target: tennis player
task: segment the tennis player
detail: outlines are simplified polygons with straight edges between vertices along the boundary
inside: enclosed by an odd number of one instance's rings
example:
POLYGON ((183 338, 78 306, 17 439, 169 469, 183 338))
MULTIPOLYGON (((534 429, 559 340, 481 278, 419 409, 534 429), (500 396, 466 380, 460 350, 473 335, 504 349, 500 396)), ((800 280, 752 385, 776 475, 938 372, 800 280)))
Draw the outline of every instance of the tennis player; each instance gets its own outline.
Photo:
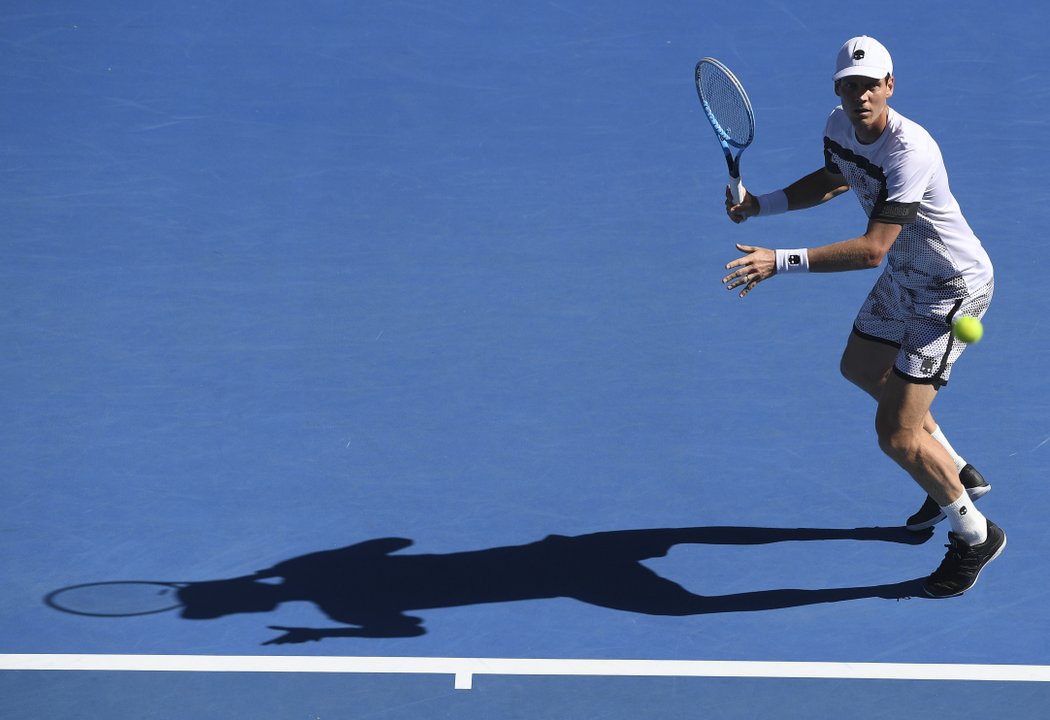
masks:
POLYGON ((873 38, 862 36, 849 39, 838 52, 833 80, 841 104, 832 111, 824 131, 824 166, 783 189, 759 196, 746 193, 738 205, 726 194, 726 212, 734 222, 817 206, 852 188, 869 220, 861 236, 809 249, 770 249, 736 244, 742 256, 728 263, 723 283, 743 297, 773 275, 874 269, 887 264, 857 316, 841 360, 841 374, 877 400, 876 429, 880 448, 906 471, 927 493, 926 503, 906 523, 911 531, 928 528, 946 517, 950 523, 948 552, 940 566, 925 580, 924 591, 932 597, 955 597, 973 586, 984 566, 999 555, 1007 543, 1005 533, 976 508, 973 501, 988 491, 990 485, 952 447, 929 411, 965 346, 951 335, 952 320, 962 315, 983 316, 993 295, 993 267, 984 248, 969 226, 951 192, 939 147, 924 128, 888 107, 895 87, 889 51, 873 38))

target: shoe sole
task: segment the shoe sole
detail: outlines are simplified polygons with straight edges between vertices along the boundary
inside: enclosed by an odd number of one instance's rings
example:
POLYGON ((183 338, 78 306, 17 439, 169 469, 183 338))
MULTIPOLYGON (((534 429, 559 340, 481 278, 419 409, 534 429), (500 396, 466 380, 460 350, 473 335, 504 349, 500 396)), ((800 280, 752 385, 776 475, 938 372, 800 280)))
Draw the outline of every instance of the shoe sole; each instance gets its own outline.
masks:
POLYGON ((951 594, 943 595, 936 595, 932 593, 924 586, 923 590, 927 597, 934 599, 946 599, 960 596, 972 588, 976 584, 984 570, 987 566, 1001 555, 1007 544, 1007 537, 1004 531, 1002 544, 988 561, 980 569, 970 585, 959 591, 951 594))
MULTIPOLYGON (((917 524, 909 524, 905 526, 908 531, 915 532, 919 532, 933 527, 945 519, 946 515, 941 511, 937 516, 917 524)), ((967 492, 971 500, 976 501, 988 493, 991 489, 991 484, 987 484, 974 488, 968 488, 967 492)))

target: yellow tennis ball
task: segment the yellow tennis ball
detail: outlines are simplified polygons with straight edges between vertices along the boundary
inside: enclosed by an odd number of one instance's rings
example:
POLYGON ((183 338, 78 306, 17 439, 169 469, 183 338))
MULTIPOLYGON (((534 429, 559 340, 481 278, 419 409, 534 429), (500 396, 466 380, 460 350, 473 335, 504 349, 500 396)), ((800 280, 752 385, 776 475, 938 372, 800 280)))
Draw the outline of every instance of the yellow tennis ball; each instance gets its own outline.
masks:
POLYGON ((983 337, 983 327, 981 321, 977 318, 967 315, 963 315, 954 321, 952 329, 954 336, 958 339, 969 344, 977 343, 983 337))

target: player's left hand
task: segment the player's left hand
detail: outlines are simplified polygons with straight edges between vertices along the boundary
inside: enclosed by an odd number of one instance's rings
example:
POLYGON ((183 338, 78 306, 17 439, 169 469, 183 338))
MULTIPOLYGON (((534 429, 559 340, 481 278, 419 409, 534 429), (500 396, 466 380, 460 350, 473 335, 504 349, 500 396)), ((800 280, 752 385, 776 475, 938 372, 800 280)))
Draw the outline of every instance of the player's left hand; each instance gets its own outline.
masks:
POLYGON ((274 626, 268 626, 273 630, 282 631, 284 634, 268 641, 263 645, 296 644, 319 641, 327 635, 326 631, 320 629, 296 627, 274 626))
POLYGON ((739 294, 742 299, 761 282, 776 274, 776 255, 774 250, 736 243, 736 248, 745 255, 731 262, 726 265, 726 270, 732 271, 721 280, 728 290, 743 288, 739 294))

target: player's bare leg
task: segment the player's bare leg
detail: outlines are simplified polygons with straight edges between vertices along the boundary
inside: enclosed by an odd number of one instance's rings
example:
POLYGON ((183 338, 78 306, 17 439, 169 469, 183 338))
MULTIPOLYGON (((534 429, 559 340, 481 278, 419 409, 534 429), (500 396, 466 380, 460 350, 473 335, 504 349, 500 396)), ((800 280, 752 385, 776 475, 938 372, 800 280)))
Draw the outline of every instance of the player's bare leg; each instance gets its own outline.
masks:
MULTIPOLYGON (((895 346, 863 338, 855 333, 851 333, 841 360, 840 369, 844 377, 863 390, 877 401, 881 398, 885 384, 891 374, 898 350, 895 346)), ((955 465, 960 480, 973 500, 987 493, 991 487, 976 468, 966 462, 954 449, 940 430, 931 412, 927 410, 921 427, 949 452, 955 465)), ((909 516, 905 527, 916 532, 924 530, 942 521, 945 517, 936 501, 928 495, 919 510, 909 516)))
MULTIPOLYGON (((851 333, 840 363, 840 370, 843 376, 878 402, 881 396, 883 387, 892 370, 898 351, 895 346, 863 338, 855 333, 851 333)), ((929 411, 923 421, 923 427, 932 434, 938 426, 929 411)))
POLYGON ((978 511, 959 479, 952 457, 922 426, 937 392, 935 385, 912 383, 894 373, 885 382, 876 415, 876 428, 880 447, 922 486, 945 514, 951 523, 948 551, 940 566, 925 580, 924 589, 929 596, 943 598, 961 594, 974 585, 984 567, 1001 553, 1006 544, 1006 534, 978 511))
POLYGON ((876 416, 876 427, 880 448, 912 476, 915 481, 942 507, 950 504, 965 493, 953 461, 948 453, 925 428, 931 405, 938 392, 934 385, 910 383, 892 372, 884 382, 876 416))

